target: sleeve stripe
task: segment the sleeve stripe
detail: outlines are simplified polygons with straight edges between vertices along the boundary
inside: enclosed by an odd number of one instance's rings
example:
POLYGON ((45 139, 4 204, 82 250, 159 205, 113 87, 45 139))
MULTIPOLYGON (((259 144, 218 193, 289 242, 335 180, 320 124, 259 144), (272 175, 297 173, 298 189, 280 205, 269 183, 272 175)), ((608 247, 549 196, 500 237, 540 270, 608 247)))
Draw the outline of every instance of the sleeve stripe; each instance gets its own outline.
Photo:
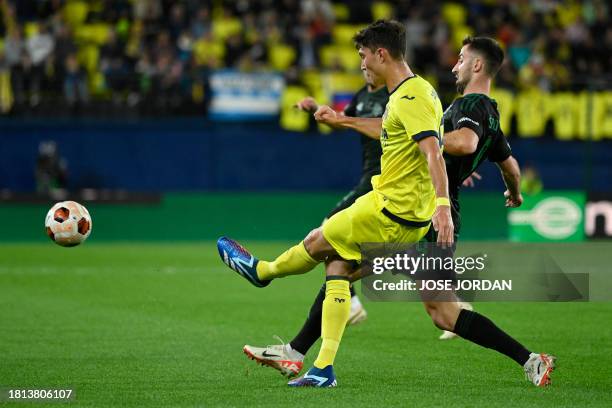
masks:
POLYGON ((433 130, 426 130, 413 135, 412 134, 412 139, 417 142, 428 137, 432 136, 438 138, 438 132, 437 132, 433 130))

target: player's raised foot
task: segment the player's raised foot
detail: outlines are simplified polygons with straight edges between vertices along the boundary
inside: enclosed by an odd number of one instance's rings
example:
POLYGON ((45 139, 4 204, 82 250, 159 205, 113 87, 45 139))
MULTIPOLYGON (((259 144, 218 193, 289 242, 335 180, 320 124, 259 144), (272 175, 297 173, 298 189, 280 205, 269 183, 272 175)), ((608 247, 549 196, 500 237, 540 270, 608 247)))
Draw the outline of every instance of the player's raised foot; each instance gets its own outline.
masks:
POLYGON ((304 355, 292 349, 289 344, 280 344, 278 345, 270 345, 266 347, 258 347, 247 345, 244 346, 243 351, 249 358, 264 366, 268 366, 277 370, 284 376, 291 378, 297 376, 303 367, 303 363, 304 355))
MULTIPOLYGON (((442 334, 439 337, 440 340, 449 340, 454 339, 458 337, 458 335, 453 332, 449 331, 443 330, 442 334)), ((464 309, 472 311, 473 307, 470 303, 461 301, 459 302, 458 302, 461 309, 464 309)))
POLYGON ((542 353, 541 354, 531 353, 528 361, 525 363, 524 368, 526 378, 535 385, 540 387, 544 387, 551 384, 550 374, 554 370, 556 357, 542 353))
POLYGON ((217 242, 217 247, 221 258, 226 265, 243 277, 256 287, 266 287, 271 282, 268 280, 261 280, 258 278, 256 268, 259 261, 253 256, 243 247, 235 241, 226 237, 220 237, 217 242))
POLYGON ((288 382, 289 387, 337 387, 337 382, 332 365, 329 365, 322 369, 314 367, 310 368, 304 375, 288 382))
POLYGON ((355 325, 360 323, 367 319, 367 313, 359 299, 357 295, 351 297, 351 305, 349 318, 347 322, 347 326, 350 325, 355 325))

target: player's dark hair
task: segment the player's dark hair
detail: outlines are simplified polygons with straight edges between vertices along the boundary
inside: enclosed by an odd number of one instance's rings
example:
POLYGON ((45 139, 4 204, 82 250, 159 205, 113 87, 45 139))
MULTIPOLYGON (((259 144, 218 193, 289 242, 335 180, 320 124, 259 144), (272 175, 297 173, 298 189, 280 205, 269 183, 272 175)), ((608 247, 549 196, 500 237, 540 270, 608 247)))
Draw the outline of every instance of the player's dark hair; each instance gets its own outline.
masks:
POLYGON ((388 51, 392 58, 399 60, 405 59, 406 41, 406 31, 404 25, 394 20, 378 20, 360 31, 353 37, 354 42, 357 49, 361 47, 370 49, 373 53, 377 48, 383 48, 388 51))
POLYGON ((485 71, 490 77, 494 77, 497 73, 503 62, 504 58, 504 52, 496 40, 488 37, 476 37, 468 36, 463 41, 463 46, 468 45, 470 50, 479 54, 485 59, 485 71))

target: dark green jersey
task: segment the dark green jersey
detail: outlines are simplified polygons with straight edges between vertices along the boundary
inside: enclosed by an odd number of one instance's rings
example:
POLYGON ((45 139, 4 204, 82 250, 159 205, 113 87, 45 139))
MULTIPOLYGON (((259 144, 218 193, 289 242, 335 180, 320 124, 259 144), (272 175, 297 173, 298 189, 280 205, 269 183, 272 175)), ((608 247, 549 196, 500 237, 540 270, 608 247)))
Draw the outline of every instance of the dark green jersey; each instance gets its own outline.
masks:
POLYGON ((454 156, 444 153, 449 184, 449 193, 452 205, 453 219, 455 223, 455 230, 458 234, 460 226, 459 209, 459 191, 464 180, 472 174, 485 159, 494 162, 500 162, 506 160, 511 154, 511 149, 499 125, 499 114, 496 102, 483 94, 468 94, 455 100, 446 110, 443 117, 445 133, 462 128, 467 127, 475 132, 479 139, 476 151, 470 155, 460 156, 454 156))
MULTIPOLYGON (((349 105, 344 110, 345 116, 371 118, 382 117, 389 97, 386 86, 374 92, 369 92, 366 85, 353 96, 349 105)), ((362 176, 366 176, 370 177, 375 174, 380 174, 380 161, 382 153, 382 148, 379 140, 373 139, 361 134, 362 154, 362 176)))

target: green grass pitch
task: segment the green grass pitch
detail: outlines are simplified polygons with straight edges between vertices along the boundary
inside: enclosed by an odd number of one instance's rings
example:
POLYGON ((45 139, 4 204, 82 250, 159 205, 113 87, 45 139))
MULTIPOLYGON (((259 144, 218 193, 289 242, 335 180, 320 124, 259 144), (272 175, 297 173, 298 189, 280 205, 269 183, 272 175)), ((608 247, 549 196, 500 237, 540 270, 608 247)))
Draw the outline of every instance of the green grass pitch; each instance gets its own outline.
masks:
MULTIPOLYGON (((556 354, 559 360, 551 388, 537 389, 524 380, 522 369, 511 360, 461 340, 443 342, 419 303, 365 303, 370 317, 363 325, 347 328, 335 366, 339 387, 335 389, 291 389, 276 371, 256 365, 241 353, 244 343, 263 345, 276 342, 271 336, 277 334, 289 341, 301 324, 322 281, 322 268, 304 276, 282 279, 263 289, 255 289, 219 261, 214 243, 175 244, 87 243, 81 247, 66 249, 51 244, 0 244, 0 387, 29 388, 72 387, 76 392, 76 401, 48 406, 110 407, 309 406, 521 407, 612 406, 612 329, 610 325, 612 303, 479 303, 475 307, 532 349, 556 354)), ((289 243, 249 243, 248 247, 263 257, 273 257, 289 243)), ((610 244, 592 244, 575 247, 588 260, 589 254, 605 253, 610 244)), ((305 362, 311 364, 318 350, 316 345, 305 362)), ((0 402, 2 406, 24 407, 28 404, 0 402)))

